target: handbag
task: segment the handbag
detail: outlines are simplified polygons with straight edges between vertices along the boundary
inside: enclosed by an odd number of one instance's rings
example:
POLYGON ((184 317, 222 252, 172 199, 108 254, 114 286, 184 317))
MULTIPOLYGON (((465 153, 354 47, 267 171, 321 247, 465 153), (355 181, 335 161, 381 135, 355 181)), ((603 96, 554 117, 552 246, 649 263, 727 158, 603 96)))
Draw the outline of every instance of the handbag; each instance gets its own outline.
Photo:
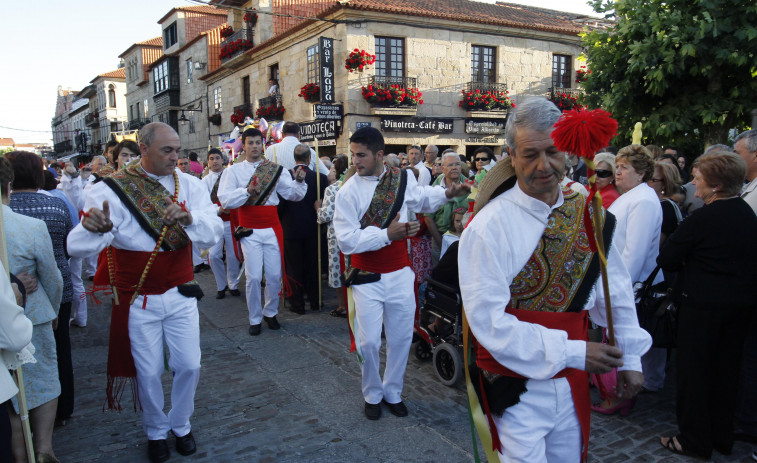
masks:
POLYGON ((637 314, 640 327, 646 330, 652 336, 653 347, 666 348, 672 348, 676 346, 677 326, 677 308, 674 295, 674 288, 664 281, 655 285, 652 284, 661 267, 657 266, 644 282, 635 284, 635 298, 637 314))

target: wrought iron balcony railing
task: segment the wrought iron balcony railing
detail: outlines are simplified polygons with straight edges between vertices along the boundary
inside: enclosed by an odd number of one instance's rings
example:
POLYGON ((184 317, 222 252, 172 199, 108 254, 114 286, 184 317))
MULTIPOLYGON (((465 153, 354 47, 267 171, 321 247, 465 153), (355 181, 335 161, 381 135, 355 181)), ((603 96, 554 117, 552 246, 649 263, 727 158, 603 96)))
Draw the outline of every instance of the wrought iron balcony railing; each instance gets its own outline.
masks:
POLYGON ((86 115, 85 116, 85 124, 88 126, 98 126, 99 124, 99 113, 97 112, 93 112, 95 113, 90 113, 86 115))
POLYGON ((574 97, 578 97, 584 93, 583 89, 579 88, 550 87, 546 96, 553 99, 556 94, 565 94, 574 97))
POLYGON ((507 84, 504 82, 474 82, 473 81, 466 83, 465 88, 466 92, 478 90, 482 92, 488 91, 505 92, 507 91, 507 84))
POLYGON ((254 46, 254 29, 245 27, 236 31, 231 35, 222 41, 221 46, 221 61, 223 64, 254 46))
POLYGON ((393 85, 397 85, 406 89, 411 88, 417 87, 417 79, 414 77, 405 77, 383 76, 371 76, 370 79, 370 84, 376 87, 380 87, 384 88, 389 87, 393 85))
POLYGON ((234 106, 232 114, 237 114, 237 112, 241 110, 242 112, 242 118, 249 117, 253 118, 255 117, 255 113, 253 109, 253 105, 251 104, 244 104, 242 105, 234 106))
POLYGON ((259 99, 258 102, 259 107, 276 106, 280 106, 282 100, 280 94, 275 94, 277 95, 273 95, 259 99))
POLYGON ((129 130, 136 130, 141 128, 145 125, 150 123, 152 121, 148 118, 140 118, 138 119, 130 120, 128 126, 129 130))

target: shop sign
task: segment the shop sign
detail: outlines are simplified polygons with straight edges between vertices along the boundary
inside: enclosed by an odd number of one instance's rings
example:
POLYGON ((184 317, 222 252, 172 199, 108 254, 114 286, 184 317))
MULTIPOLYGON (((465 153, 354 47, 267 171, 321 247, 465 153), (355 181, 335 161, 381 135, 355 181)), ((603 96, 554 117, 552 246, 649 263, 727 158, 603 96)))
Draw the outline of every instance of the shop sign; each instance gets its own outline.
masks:
POLYGON ((343 105, 339 104, 335 105, 329 104, 315 104, 313 107, 313 115, 314 119, 319 120, 341 120, 343 117, 343 105))
POLYGON ((320 64, 321 68, 320 77, 320 101, 327 104, 332 104, 335 100, 334 77, 334 39, 326 37, 319 37, 319 42, 320 64))
POLYGON ((504 134, 505 130, 505 119, 483 119, 475 118, 477 119, 467 118, 465 121, 465 132, 469 134, 479 134, 484 136, 489 135, 497 135, 504 134))
POLYGON ((381 117, 381 128, 383 131, 404 132, 427 133, 453 133, 453 119, 449 118, 436 118, 414 117, 410 116, 408 117, 381 117))
POLYGON ((500 144, 503 142, 499 138, 494 136, 488 137, 469 137, 466 139, 467 143, 490 144, 500 144))
POLYGON ((300 141, 303 142, 312 141, 316 138, 320 139, 333 139, 337 138, 340 132, 340 125, 335 121, 313 121, 311 122, 306 122, 300 123, 300 141))
POLYGON ((369 122, 362 122, 358 121, 357 123, 356 121, 356 130, 365 127, 371 127, 373 123, 369 122))

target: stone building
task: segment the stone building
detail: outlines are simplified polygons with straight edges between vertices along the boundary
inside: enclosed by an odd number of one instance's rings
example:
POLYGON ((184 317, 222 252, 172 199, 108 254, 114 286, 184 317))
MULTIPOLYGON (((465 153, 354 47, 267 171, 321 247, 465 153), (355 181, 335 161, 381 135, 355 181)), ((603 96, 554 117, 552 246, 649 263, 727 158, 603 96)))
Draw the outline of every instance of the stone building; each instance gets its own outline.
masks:
POLYGON ((73 132, 69 118, 69 112, 71 111, 73 102, 78 93, 69 89, 65 90, 60 86, 58 86, 56 101, 55 115, 51 122, 52 127, 54 150, 57 155, 64 155, 71 154, 74 147, 73 136, 73 132))
POLYGON ((109 139, 111 132, 128 130, 128 120, 125 95, 126 91, 125 74, 125 69, 121 67, 115 70, 100 74, 90 81, 90 85, 81 90, 78 96, 88 99, 88 113, 83 117, 89 132, 88 136, 92 150, 98 154, 102 151, 104 143, 109 139))
POLYGON ((152 97, 152 90, 150 84, 150 66, 163 56, 163 37, 155 37, 132 45, 118 57, 123 60, 125 67, 126 92, 125 96, 128 109, 129 130, 135 130, 150 122, 150 112, 152 97))
POLYGON ((308 141, 318 136, 326 154, 347 153, 349 136, 361 125, 371 125, 384 131, 388 152, 405 152, 410 145, 431 143, 469 155, 476 146, 489 145, 498 153, 505 142, 503 132, 507 110, 488 108, 462 108, 463 91, 493 92, 500 99, 506 91, 515 103, 526 95, 544 95, 555 91, 575 93, 575 75, 581 50, 579 33, 595 19, 539 8, 504 3, 488 4, 463 0, 432 0, 420 3, 412 0, 295 1, 291 0, 214 0, 210 3, 228 9, 228 23, 236 32, 224 41, 222 67, 201 77, 207 82, 208 99, 222 118, 218 133, 229 133, 233 127, 230 116, 238 111, 249 116, 272 103, 285 111, 283 119, 301 122, 308 141), (423 105, 404 98, 403 104, 365 99, 363 94, 380 89, 385 91, 394 85, 408 91, 419 90, 423 105), (375 63, 353 73, 345 69, 345 59, 356 48, 376 57, 375 63), (315 101, 307 101, 298 95, 302 86, 314 82, 322 88, 315 101), (274 102, 268 92, 270 79, 277 79, 281 96, 274 102), (245 13, 257 12, 255 24, 243 20, 245 13), (324 95, 324 83, 333 85, 333 95, 324 95), (323 71, 324 60, 329 61, 328 50, 334 67, 323 71), (321 37, 334 40, 318 45, 321 37))

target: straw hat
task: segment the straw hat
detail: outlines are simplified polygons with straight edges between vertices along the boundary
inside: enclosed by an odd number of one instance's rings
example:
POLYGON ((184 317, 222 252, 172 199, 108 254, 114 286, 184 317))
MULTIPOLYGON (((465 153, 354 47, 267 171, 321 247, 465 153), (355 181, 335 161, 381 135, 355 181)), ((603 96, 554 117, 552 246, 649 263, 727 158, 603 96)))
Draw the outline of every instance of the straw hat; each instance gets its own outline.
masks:
POLYGON ((481 182, 479 186, 474 208, 474 214, 477 214, 490 200, 513 187, 515 183, 516 179, 515 171, 511 163, 510 157, 506 156, 495 164, 495 166, 490 169, 481 182))

